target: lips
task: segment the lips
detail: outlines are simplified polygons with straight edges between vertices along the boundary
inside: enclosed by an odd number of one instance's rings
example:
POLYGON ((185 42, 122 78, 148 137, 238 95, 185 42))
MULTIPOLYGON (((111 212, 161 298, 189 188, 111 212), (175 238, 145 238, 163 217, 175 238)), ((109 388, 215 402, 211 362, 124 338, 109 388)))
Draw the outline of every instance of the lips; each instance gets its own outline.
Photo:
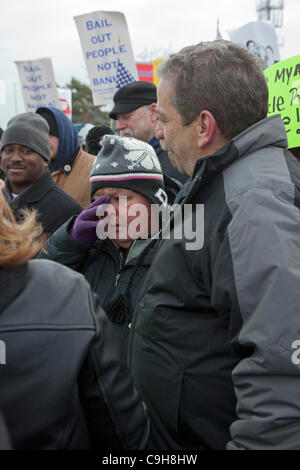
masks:
POLYGON ((11 166, 7 168, 7 173, 11 175, 17 175, 23 173, 26 169, 25 167, 15 166, 11 166))

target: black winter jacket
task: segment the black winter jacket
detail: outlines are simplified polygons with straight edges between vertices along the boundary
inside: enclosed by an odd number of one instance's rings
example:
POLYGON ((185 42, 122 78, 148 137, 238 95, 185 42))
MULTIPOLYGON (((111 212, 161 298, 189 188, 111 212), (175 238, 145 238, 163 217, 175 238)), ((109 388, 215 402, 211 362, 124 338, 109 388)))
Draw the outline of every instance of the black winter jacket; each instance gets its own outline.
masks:
POLYGON ((82 207, 69 195, 55 185, 48 168, 41 178, 17 196, 12 199, 12 191, 8 179, 6 179, 6 189, 5 194, 16 218, 21 218, 21 209, 34 209, 38 211, 38 219, 43 225, 44 231, 47 235, 51 234, 73 215, 77 215, 82 211, 82 207))
POLYGON ((110 319, 122 345, 122 356, 126 362, 127 354, 128 331, 134 309, 156 249, 158 240, 135 240, 130 248, 126 261, 123 261, 122 252, 114 242, 108 239, 104 240, 97 240, 93 245, 77 243, 71 239, 68 232, 75 219, 72 218, 56 231, 45 244, 46 254, 43 250, 39 255, 39 258, 46 258, 63 264, 83 274, 99 298, 102 305, 110 319), (121 295, 126 293, 129 303, 129 309, 107 308, 121 295), (133 285, 128 287, 129 283, 133 285))
POLYGON ((93 449, 97 450, 126 449, 137 450, 144 447, 148 436, 148 423, 144 407, 134 389, 127 369, 121 364, 119 347, 111 327, 111 323, 99 305, 97 297, 92 294, 89 285, 81 275, 54 262, 43 260, 34 260, 21 267, 0 268, 0 338, 6 347, 6 362, 0 366, 0 408, 3 414, 15 449, 93 449))
POLYGON ((296 160, 286 149, 287 141, 283 122, 278 114, 258 122, 229 142, 215 154, 198 160, 192 181, 186 185, 181 195, 185 222, 193 221, 200 239, 200 246, 192 248, 186 234, 181 239, 172 237, 162 240, 144 284, 143 292, 134 313, 130 333, 128 359, 134 382, 148 406, 152 421, 152 447, 160 449, 268 449, 300 449, 300 367, 294 349, 300 336, 299 307, 300 303, 300 167, 296 160), (200 216, 196 219, 196 209, 204 207, 204 217, 200 216))

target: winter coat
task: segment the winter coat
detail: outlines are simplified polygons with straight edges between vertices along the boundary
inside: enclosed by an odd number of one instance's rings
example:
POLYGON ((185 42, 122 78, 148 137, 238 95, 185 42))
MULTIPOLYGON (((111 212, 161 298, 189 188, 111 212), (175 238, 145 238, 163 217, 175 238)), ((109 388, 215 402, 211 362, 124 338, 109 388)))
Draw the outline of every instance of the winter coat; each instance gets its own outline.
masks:
POLYGON ((123 258, 123 251, 111 240, 98 240, 92 245, 74 242, 69 235, 69 231, 76 218, 72 218, 55 232, 45 244, 45 250, 39 254, 39 259, 46 258, 61 263, 83 274, 89 283, 93 291, 97 294, 104 309, 112 322, 122 348, 122 356, 125 363, 127 359, 128 334, 135 305, 154 255, 158 240, 136 240, 132 243, 125 262, 123 258), (120 295, 126 295, 129 303, 129 308, 125 310, 121 308, 109 308, 120 295), (128 289, 129 282, 133 285, 128 289))
POLYGON ((230 141, 215 154, 198 160, 191 182, 187 183, 182 191, 180 203, 192 205, 192 217, 198 228, 200 245, 195 249, 187 245, 188 238, 174 239, 172 229, 170 239, 162 239, 148 274, 131 323, 128 360, 134 382, 148 406, 152 422, 152 448, 163 449, 300 449, 300 365, 292 361, 296 339, 300 338, 299 306, 300 301, 300 167, 296 160, 286 149, 287 142, 284 125, 278 115, 258 122, 230 141), (204 205, 204 217, 196 215, 197 206, 204 205))
POLYGON ((38 211, 38 221, 43 224, 44 231, 47 235, 51 234, 73 215, 78 215, 82 209, 80 205, 71 197, 55 185, 48 169, 47 169, 40 179, 31 185, 25 190, 13 198, 12 191, 9 181, 6 178, 6 186, 4 194, 7 198, 16 218, 18 219, 22 218, 21 209, 34 209, 38 211))
POLYGON ((81 148, 80 148, 73 159, 67 160, 63 168, 52 172, 51 175, 56 185, 77 201, 85 209, 90 203, 91 195, 90 180, 90 175, 95 157, 87 153, 81 148))
POLYGON ((109 321, 83 276, 59 264, 44 260, 34 260, 21 267, 0 268, 0 338, 6 347, 6 363, 1 365, 0 409, 4 416, 11 437, 13 449, 68 450, 82 449, 107 450, 138 450, 144 448, 148 434, 148 422, 145 409, 133 387, 128 371, 122 364, 119 348, 109 321))
POLYGON ((0 450, 12 450, 10 439, 7 428, 6 423, 5 423, 2 415, 0 411, 0 450))

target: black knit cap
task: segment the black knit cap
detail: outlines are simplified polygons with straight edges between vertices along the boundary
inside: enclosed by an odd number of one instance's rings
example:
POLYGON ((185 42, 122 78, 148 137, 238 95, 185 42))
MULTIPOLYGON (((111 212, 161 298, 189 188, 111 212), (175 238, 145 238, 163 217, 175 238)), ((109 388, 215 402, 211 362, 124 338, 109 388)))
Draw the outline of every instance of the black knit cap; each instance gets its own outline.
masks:
POLYGON ((157 156, 152 146, 139 140, 127 137, 125 138, 113 135, 106 135, 101 142, 102 148, 94 162, 90 178, 92 199, 94 194, 98 189, 108 187, 116 187, 128 189, 141 194, 147 198, 154 204, 163 205, 167 204, 167 196, 164 189, 164 180, 160 164, 157 156))
POLYGON ((59 138, 59 134, 58 127, 55 116, 51 110, 44 107, 43 107, 36 109, 36 113, 43 117, 47 122, 49 126, 49 134, 58 138, 59 138))
POLYGON ((32 112, 25 112, 17 115, 8 122, 7 127, 2 136, 1 140, 0 153, 6 145, 13 144, 23 145, 33 150, 43 157, 45 160, 50 161, 49 127, 46 121, 40 116, 32 112))
POLYGON ((156 87, 153 83, 149 82, 141 81, 135 81, 124 86, 118 90, 115 94, 113 98, 114 102, 114 107, 110 113, 109 112, 109 117, 116 120, 117 118, 117 114, 121 114, 128 113, 137 109, 143 106, 152 104, 157 102, 157 98, 156 87))
POLYGON ((85 143, 86 141, 86 151, 91 154, 96 156, 99 152, 101 147, 100 146, 100 141, 104 135, 114 135, 114 134, 113 130, 109 127, 107 126, 101 125, 99 126, 95 126, 89 130, 89 131, 86 136, 85 143))

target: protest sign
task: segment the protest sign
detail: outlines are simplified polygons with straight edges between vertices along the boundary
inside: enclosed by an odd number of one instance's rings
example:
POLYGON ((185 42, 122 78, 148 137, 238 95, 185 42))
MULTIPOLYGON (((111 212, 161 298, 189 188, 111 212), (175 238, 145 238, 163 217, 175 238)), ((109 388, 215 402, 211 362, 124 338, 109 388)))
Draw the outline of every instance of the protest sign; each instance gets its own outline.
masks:
POLYGON ((275 64, 264 71, 265 76, 267 80, 269 91, 269 99, 268 116, 280 113, 285 126, 288 140, 288 148, 292 148, 300 146, 300 55, 298 55, 275 64))
POLYGON ((25 110, 34 112, 39 106, 52 106, 60 108, 59 100, 55 81, 51 58, 42 58, 37 60, 17 61, 15 62, 18 70, 21 85, 25 108, 25 110))
POLYGON ((67 115, 70 120, 72 120, 72 93, 70 89, 68 88, 57 88, 59 99, 60 105, 60 109, 67 115))
POLYGON ((245 45, 248 49, 260 58, 265 68, 269 67, 280 60, 279 57, 278 41, 275 29, 273 25, 269 23, 261 21, 251 22, 237 29, 227 31, 231 41, 245 45))
POLYGON ((98 11, 74 17, 80 38, 85 61, 90 81, 94 105, 101 105, 113 102, 113 96, 118 88, 132 81, 138 80, 137 68, 135 63, 125 16, 121 12, 98 11))

